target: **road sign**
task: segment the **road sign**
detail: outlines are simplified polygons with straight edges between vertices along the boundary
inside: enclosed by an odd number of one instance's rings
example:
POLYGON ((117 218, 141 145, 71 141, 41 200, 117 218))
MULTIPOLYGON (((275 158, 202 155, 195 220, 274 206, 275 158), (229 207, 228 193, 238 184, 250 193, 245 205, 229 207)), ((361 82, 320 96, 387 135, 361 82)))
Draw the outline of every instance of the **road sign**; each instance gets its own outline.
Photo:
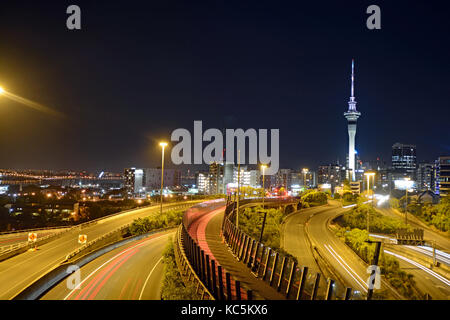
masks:
POLYGON ((36 242, 37 240, 37 233, 30 233, 32 232, 28 233, 28 241, 31 242, 36 242))
POLYGON ((81 234, 80 234, 78 238, 78 243, 81 244, 85 244, 87 241, 87 235, 81 234))
POLYGON ((397 243, 401 245, 423 245, 425 244, 425 240, 423 238, 424 234, 424 230, 422 229, 415 229, 411 232, 406 229, 398 229, 396 232, 397 243))

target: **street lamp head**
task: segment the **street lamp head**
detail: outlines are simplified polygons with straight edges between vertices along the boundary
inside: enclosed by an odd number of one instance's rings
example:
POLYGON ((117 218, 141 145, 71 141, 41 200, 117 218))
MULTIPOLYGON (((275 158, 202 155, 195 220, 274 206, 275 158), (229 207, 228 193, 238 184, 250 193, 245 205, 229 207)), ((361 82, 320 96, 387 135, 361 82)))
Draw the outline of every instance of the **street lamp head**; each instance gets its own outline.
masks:
POLYGON ((165 142, 160 142, 159 145, 164 148, 165 147, 167 146, 167 143, 165 142))
POLYGON ((0 85, 0 94, 3 94, 5 91, 0 85))
POLYGON ((375 174, 375 172, 365 172, 364 175, 369 176, 374 176, 375 174))
POLYGON ((261 169, 263 170, 267 169, 267 165, 263 165, 265 164, 261 165, 261 169))
POLYGON ((309 169, 307 168, 303 168, 302 171, 304 173, 308 173, 309 169))

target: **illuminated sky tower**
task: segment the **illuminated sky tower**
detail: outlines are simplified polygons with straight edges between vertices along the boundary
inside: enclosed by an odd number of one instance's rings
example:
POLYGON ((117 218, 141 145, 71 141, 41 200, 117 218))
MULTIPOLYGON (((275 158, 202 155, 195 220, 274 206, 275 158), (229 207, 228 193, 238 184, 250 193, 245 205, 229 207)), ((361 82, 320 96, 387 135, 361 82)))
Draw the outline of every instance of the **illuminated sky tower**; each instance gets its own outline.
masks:
POLYGON ((355 181, 355 140, 357 124, 357 121, 361 113, 356 110, 356 101, 354 95, 354 61, 352 58, 352 64, 351 87, 351 95, 350 99, 348 103, 349 107, 347 112, 343 113, 348 122, 349 147, 349 153, 348 157, 349 161, 349 168, 351 171, 352 177, 352 181, 355 181))

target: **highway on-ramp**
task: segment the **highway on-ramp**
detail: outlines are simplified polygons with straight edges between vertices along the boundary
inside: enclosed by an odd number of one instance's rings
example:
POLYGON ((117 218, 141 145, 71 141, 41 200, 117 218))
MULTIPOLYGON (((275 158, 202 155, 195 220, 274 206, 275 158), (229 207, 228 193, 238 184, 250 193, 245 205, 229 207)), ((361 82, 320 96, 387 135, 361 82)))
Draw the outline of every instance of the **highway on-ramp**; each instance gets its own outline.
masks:
MULTIPOLYGON (((117 229, 131 223, 134 219, 146 217, 155 214, 159 211, 159 205, 134 210, 101 220, 82 229, 77 227, 65 233, 60 237, 46 244, 39 246, 37 251, 29 251, 0 262, 0 300, 11 299, 39 278, 60 264, 65 258, 67 254, 80 247, 78 243, 78 234, 86 234, 89 242, 109 232, 117 229)), ((163 210, 168 210, 189 204, 193 206, 193 202, 179 203, 167 204, 163 206, 163 210)))
POLYGON ((175 236, 175 231, 157 233, 143 239, 137 240, 112 250, 80 268, 80 284, 73 289, 74 283, 70 277, 62 281, 46 293, 41 299, 46 300, 159 300, 161 291, 164 269, 162 254, 170 238, 175 236))
MULTIPOLYGON (((367 279, 369 275, 367 272, 367 264, 350 248, 333 233, 328 227, 329 222, 338 215, 349 209, 341 208, 339 201, 329 201, 329 204, 324 209, 316 208, 314 211, 310 209, 302 210, 290 215, 286 220, 286 226, 284 226, 284 243, 287 251, 298 257, 300 264, 315 266, 315 264, 307 238, 308 237, 312 244, 317 250, 322 258, 330 265, 334 273, 337 274, 340 281, 365 295, 367 292, 367 279)), ((444 280, 426 270, 415 265, 409 261, 398 257, 400 266, 405 271, 413 274, 418 286, 424 293, 429 293, 435 299, 449 299, 449 287, 444 280)))

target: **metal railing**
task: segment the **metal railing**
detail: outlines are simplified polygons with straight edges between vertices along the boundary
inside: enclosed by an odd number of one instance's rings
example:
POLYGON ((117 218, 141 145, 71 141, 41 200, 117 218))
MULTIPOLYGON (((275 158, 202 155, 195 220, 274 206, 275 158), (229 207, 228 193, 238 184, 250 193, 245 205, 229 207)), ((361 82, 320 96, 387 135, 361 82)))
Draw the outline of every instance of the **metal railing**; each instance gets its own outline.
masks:
POLYGON ((186 254, 183 244, 182 235, 184 232, 184 225, 181 223, 178 229, 176 235, 175 255, 178 267, 182 276, 183 282, 193 284, 196 288, 195 294, 198 294, 201 300, 215 300, 214 296, 211 293, 196 274, 194 266, 192 266, 186 254))
POLYGON ((214 259, 204 252, 195 239, 191 237, 188 231, 189 227, 186 223, 193 223, 195 220, 188 222, 188 219, 183 219, 183 223, 180 226, 177 232, 176 253, 177 263, 182 275, 183 280, 186 285, 190 283, 196 285, 196 291, 199 295, 201 299, 212 300, 253 300, 253 292, 242 287, 240 281, 236 280, 214 259))
POLYGON ((10 231, 6 231, 0 232, 0 236, 4 235, 22 233, 26 233, 38 231, 44 231, 48 230, 61 229, 69 228, 72 226, 56 226, 54 227, 47 227, 30 229, 26 229, 10 231))
POLYGON ((66 228, 60 232, 56 232, 39 238, 34 242, 25 241, 5 246, 0 247, 0 255, 8 253, 25 247, 31 247, 49 239, 60 235, 69 231, 73 229, 70 228, 66 228))
POLYGON ((287 299, 304 300, 317 300, 321 299, 330 300, 334 297, 335 299, 350 300, 353 292, 352 288, 345 288, 343 296, 339 298, 336 291, 337 283, 332 279, 327 279, 326 288, 320 288, 321 274, 318 273, 311 275, 307 266, 300 268, 296 260, 291 257, 284 255, 252 238, 235 225, 232 221, 232 219, 236 213, 236 207, 234 202, 228 202, 222 227, 222 234, 227 244, 232 252, 238 260, 246 264, 256 278, 267 283, 278 291, 284 294, 287 299))
MULTIPOLYGON (((31 247, 49 239, 60 235, 66 232, 78 229, 83 229, 100 221, 106 221, 112 218, 116 218, 117 216, 141 209, 152 207, 151 205, 132 209, 125 210, 120 212, 103 217, 99 218, 66 228, 60 232, 56 232, 43 237, 39 237, 37 241, 32 243, 28 241, 19 242, 17 243, 0 247, 0 255, 6 254, 16 250, 21 249, 27 247, 31 247)), ((175 210, 179 209, 183 209, 192 205, 192 203, 196 203, 201 202, 198 200, 183 202, 183 204, 175 203, 166 204, 163 208, 170 208, 175 210)), ((47 230, 45 229, 39 228, 41 229, 30 229, 27 231, 40 230, 47 230)), ((49 230, 57 228, 55 227, 50 227, 49 230)), ((24 233, 24 230, 19 231, 24 233)), ((118 230, 114 230, 115 233, 118 230)), ((160 207, 154 206, 156 208, 160 207)), ((128 223, 127 227, 130 225, 128 223)))

